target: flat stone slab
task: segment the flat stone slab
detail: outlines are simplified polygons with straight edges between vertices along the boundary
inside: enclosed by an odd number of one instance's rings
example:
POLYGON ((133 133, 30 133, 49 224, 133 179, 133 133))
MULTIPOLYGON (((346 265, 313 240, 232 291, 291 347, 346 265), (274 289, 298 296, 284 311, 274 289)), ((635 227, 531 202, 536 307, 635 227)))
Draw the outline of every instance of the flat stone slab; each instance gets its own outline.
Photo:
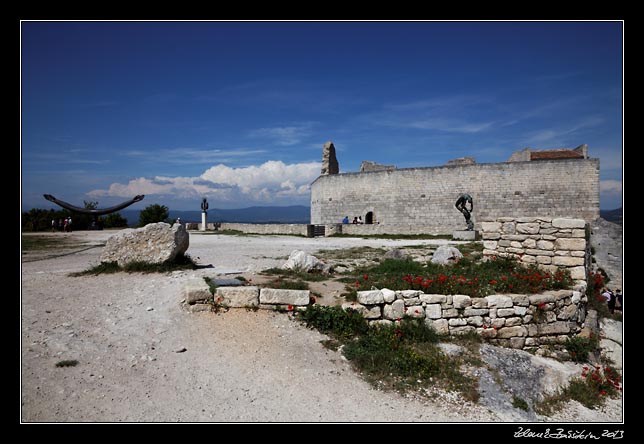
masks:
POLYGON ((196 279, 191 279, 185 284, 184 289, 184 294, 185 302, 189 304, 193 304, 197 301, 212 299, 213 296, 208 285, 204 280, 199 278, 194 278, 196 279))
POLYGON ((478 230, 455 230, 452 234, 453 240, 475 241, 481 239, 480 234, 478 230))
POLYGON ((277 289, 261 288, 259 296, 259 300, 261 304, 269 304, 292 305, 297 306, 308 305, 310 298, 310 290, 299 290, 277 289))
POLYGON ((215 278, 210 280, 218 287, 229 286, 241 286, 245 284, 241 281, 237 279, 231 278, 215 278))
POLYGON ((259 288, 255 286, 245 286, 243 287, 217 287, 215 294, 215 301, 231 307, 238 308, 240 307, 259 306, 259 288))

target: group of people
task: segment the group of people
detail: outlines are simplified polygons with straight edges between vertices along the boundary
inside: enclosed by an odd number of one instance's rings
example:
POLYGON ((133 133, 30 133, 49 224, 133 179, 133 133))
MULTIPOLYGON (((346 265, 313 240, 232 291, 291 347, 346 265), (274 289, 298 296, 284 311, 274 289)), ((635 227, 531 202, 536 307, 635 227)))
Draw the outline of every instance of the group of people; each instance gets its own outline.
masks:
MULTIPOLYGON (((353 218, 352 224, 363 224, 364 222, 362 220, 361 216, 357 216, 353 218)), ((346 215, 342 221, 343 224, 349 224, 349 217, 347 216, 346 215)))
POLYGON ((58 231, 71 232, 72 230, 72 220, 71 216, 64 219, 59 219, 58 222, 54 219, 52 219, 51 224, 52 232, 58 231))
POLYGON ((613 314, 616 309, 623 312, 623 296, 620 289, 616 289, 614 292, 607 288, 603 288, 602 294, 608 306, 610 313, 613 314))

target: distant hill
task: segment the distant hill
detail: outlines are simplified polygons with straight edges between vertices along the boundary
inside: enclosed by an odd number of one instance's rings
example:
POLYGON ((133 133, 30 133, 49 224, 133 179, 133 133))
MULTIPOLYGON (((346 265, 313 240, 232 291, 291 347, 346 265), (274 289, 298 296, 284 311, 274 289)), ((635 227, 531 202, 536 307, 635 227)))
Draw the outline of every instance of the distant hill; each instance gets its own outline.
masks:
MULTIPOLYGON (((264 207, 252 207, 237 209, 209 209, 207 215, 209 223, 216 222, 259 223, 301 223, 308 224, 310 219, 310 207, 306 206, 266 206, 264 207)), ((175 211, 171 209, 170 214, 171 219, 181 218, 184 223, 194 222, 201 223, 201 211, 175 211)), ((131 227, 138 224, 140 210, 126 210, 119 211, 122 216, 128 219, 128 223, 131 227)))
POLYGON ((622 225, 623 221, 623 210, 621 206, 620 208, 612 210, 600 210, 600 216, 604 219, 608 221, 616 223, 622 225))

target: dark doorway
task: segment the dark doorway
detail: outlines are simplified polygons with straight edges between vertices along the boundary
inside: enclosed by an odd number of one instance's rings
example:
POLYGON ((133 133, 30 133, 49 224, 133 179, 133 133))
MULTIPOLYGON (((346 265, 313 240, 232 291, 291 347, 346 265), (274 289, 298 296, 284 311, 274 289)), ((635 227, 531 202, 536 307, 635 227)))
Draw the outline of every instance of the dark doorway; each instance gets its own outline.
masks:
POLYGON ((372 213, 371 211, 367 213, 365 217, 365 224, 373 224, 373 211, 372 213))

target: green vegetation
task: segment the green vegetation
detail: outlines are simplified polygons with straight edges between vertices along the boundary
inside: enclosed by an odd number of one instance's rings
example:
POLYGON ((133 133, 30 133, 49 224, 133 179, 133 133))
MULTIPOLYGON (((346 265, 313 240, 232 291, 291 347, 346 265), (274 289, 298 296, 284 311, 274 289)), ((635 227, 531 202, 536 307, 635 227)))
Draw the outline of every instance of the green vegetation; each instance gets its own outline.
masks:
POLYGON ((57 367, 73 367, 78 365, 80 361, 76 360, 61 360, 63 361, 59 361, 54 365, 57 367))
POLYGON ((368 381, 376 386, 403 391, 432 382, 451 390, 459 390, 466 398, 474 401, 478 399, 477 381, 460 373, 458 369, 463 362, 459 359, 452 359, 443 354, 437 344, 439 338, 437 334, 423 323, 404 318, 400 323, 369 328, 366 320, 357 312, 351 309, 344 310, 340 307, 324 307, 313 305, 297 315, 307 325, 331 336, 332 340, 323 345, 328 348, 337 348, 339 343, 343 344, 343 354, 368 381))
POLYGON ((330 279, 329 276, 320 272, 311 272, 297 271, 286 269, 278 268, 274 267, 261 271, 260 275, 261 274, 266 275, 276 275, 283 279, 289 278, 294 279, 305 281, 314 282, 324 281, 330 279))
POLYGON ((70 276, 74 277, 90 275, 95 275, 122 272, 135 273, 133 272, 146 273, 165 273, 180 270, 193 270, 197 268, 197 264, 187 255, 183 254, 177 256, 174 260, 164 262, 160 264, 153 264, 145 262, 132 262, 121 268, 116 262, 105 263, 101 263, 84 271, 71 273, 70 276))
POLYGON ((23 235, 21 237, 21 248, 23 252, 30 251, 36 251, 53 250, 65 246, 68 240, 64 237, 53 235, 49 236, 45 235, 23 235))
POLYGON ((513 394, 513 399, 512 403, 513 407, 526 411, 526 412, 529 411, 529 406, 527 402, 523 399, 514 395, 513 394))
MULTIPOLYGON (((34 208, 27 212, 22 212, 21 223, 22 231, 27 232, 52 231, 63 231, 63 226, 58 226, 58 222, 72 216, 72 231, 88 229, 94 218, 90 215, 75 213, 65 209, 56 210, 52 209, 47 210, 34 208), (56 222, 56 227, 52 230, 52 219, 56 222)), ((127 219, 123 218, 119 213, 114 213, 99 218, 99 223, 106 228, 114 228, 127 226, 127 219)), ((84 201, 84 209, 94 209, 98 208, 98 201, 84 201)))
POLYGON ((388 251, 383 248, 375 248, 364 246, 366 247, 355 247, 344 249, 320 250, 315 254, 326 259, 333 259, 337 260, 361 258, 372 259, 381 257, 388 251))
POLYGON ((535 407, 535 411, 540 414, 549 415, 561 408, 568 400, 575 400, 587 407, 593 409, 603 405, 607 398, 616 398, 622 390, 621 383, 621 376, 613 369, 609 367, 603 368, 599 366, 585 366, 580 377, 576 377, 572 379, 567 387, 561 390, 557 394, 547 397, 535 407))
POLYGON ((572 361, 577 362, 588 362, 590 354, 600 349, 599 337, 591 333, 589 337, 575 336, 567 338, 565 346, 570 355, 572 361))
POLYGON ((107 215, 101 219, 103 227, 106 228, 123 228, 127 227, 128 223, 127 219, 123 217, 120 213, 112 213, 107 215))
POLYGON ((355 278, 353 286, 358 290, 369 290, 372 286, 397 290, 413 289, 436 294, 461 294, 480 297, 496 293, 536 293, 547 290, 571 288, 572 282, 569 272, 563 268, 553 273, 546 272, 533 265, 527 267, 512 258, 501 258, 485 261, 475 261, 469 256, 463 258, 453 265, 445 266, 429 262, 425 265, 411 260, 399 260, 387 259, 374 266, 356 269, 352 274, 355 278))
POLYGON ((167 206, 163 205, 155 204, 151 204, 142 210, 139 215, 139 226, 143 227, 144 226, 151 223, 164 222, 168 222, 169 214, 169 210, 167 206))
POLYGON ((298 290, 309 290, 309 286, 307 283, 300 280, 293 281, 291 280, 281 278, 283 277, 279 277, 264 285, 264 287, 277 289, 298 290))

